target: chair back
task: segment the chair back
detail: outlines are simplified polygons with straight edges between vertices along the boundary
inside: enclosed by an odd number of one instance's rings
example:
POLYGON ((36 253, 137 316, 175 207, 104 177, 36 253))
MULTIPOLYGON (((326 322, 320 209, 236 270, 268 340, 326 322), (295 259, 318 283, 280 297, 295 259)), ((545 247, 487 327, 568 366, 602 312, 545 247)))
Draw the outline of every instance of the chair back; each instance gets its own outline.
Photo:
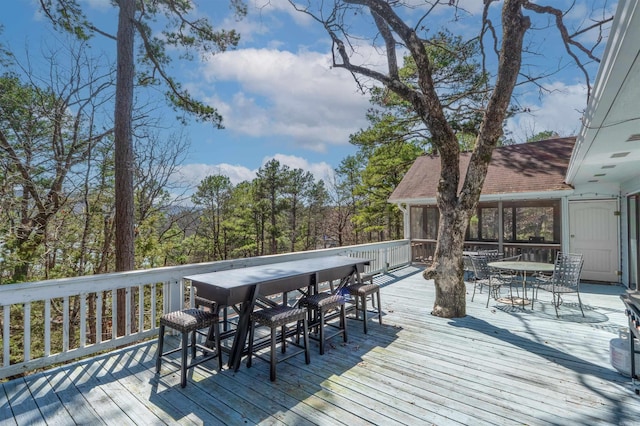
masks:
POLYGON ((204 307, 208 308, 212 311, 215 311, 217 308, 217 303, 213 300, 215 299, 214 288, 208 285, 200 283, 194 281, 191 284, 193 288, 194 305, 198 308, 204 307))
POLYGON ((473 272, 473 266, 471 258, 471 256, 465 255, 463 257, 463 269, 464 271, 473 272))
POLYGON ((552 278, 553 285, 567 289, 573 289, 578 290, 581 272, 584 260, 582 254, 566 253, 558 252, 555 263, 552 278))
POLYGON ((476 280, 480 280, 489 279, 491 275, 491 269, 488 265, 489 261, 487 256, 477 255, 468 256, 471 262, 474 274, 476 280))
POLYGON ((482 256, 486 258, 488 264, 489 263, 497 261, 502 260, 504 256, 504 253, 497 252, 499 251, 497 250, 480 250, 482 251, 478 251, 478 256, 482 256))

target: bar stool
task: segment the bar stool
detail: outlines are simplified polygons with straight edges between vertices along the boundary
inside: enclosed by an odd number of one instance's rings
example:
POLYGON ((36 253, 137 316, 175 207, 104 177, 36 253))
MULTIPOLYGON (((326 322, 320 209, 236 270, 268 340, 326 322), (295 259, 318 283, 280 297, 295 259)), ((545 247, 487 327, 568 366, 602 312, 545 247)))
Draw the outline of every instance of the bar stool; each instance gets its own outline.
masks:
POLYGON ((177 351, 181 351, 180 372, 181 370, 181 387, 185 388, 187 370, 216 357, 220 358, 220 349, 219 345, 214 351, 210 348, 197 343, 196 337, 197 331, 206 328, 212 329, 217 337, 218 316, 217 312, 210 312, 195 308, 191 308, 167 313, 161 316, 160 321, 158 340, 158 348, 156 364, 156 373, 160 373, 162 358, 177 351), (180 347, 164 352, 163 353, 164 337, 166 327, 176 330, 182 334, 180 347), (206 355, 196 361, 196 353, 197 349, 201 350, 206 355), (187 354, 188 348, 191 348, 191 354, 192 358, 191 363, 187 364, 187 354), (189 344, 189 335, 191 335, 191 344, 189 344))
POLYGON ((270 357, 268 362, 270 362, 270 379, 272 382, 276 380, 276 364, 304 352, 306 365, 310 363, 309 340, 307 317, 307 312, 303 309, 284 306, 275 306, 251 312, 251 323, 249 331, 249 337, 247 367, 250 368, 252 364, 252 357, 255 356, 267 362, 267 359, 256 353, 265 346, 254 347, 254 342, 255 328, 258 326, 265 326, 270 328, 270 357), (291 341, 288 343, 303 349, 291 353, 278 359, 276 355, 276 344, 279 339, 281 343, 281 351, 284 355, 286 351, 287 339, 287 325, 296 323, 296 341, 291 341), (302 327, 303 339, 303 345, 299 345, 299 337, 300 327, 302 327), (278 329, 282 330, 278 335, 278 329))
POLYGON ((355 317, 351 317, 349 318, 363 321, 363 325, 364 333, 367 334, 368 313, 373 313, 374 319, 377 315, 380 324, 382 325, 382 314, 380 296, 380 285, 373 283, 373 275, 366 275, 362 277, 363 283, 352 284, 346 287, 347 293, 353 297, 352 302, 355 306, 355 317), (367 299, 371 299, 372 310, 367 309, 367 299), (365 284, 364 281, 369 281, 369 284, 365 284), (360 310, 362 313, 362 318, 360 318, 360 310), (377 299, 377 309, 376 306, 376 297, 377 299))
POLYGON ((300 306, 306 307, 309 318, 314 318, 314 321, 310 321, 309 329, 318 328, 318 337, 310 336, 310 338, 319 341, 320 350, 320 355, 324 354, 325 341, 342 333, 344 342, 348 342, 347 341, 345 298, 340 295, 328 293, 319 293, 313 295, 305 296, 300 299, 300 306), (337 309, 340 309, 340 318, 339 325, 332 324, 326 322, 327 313, 337 309), (328 335, 325 334, 325 326, 335 327, 337 331, 328 335))

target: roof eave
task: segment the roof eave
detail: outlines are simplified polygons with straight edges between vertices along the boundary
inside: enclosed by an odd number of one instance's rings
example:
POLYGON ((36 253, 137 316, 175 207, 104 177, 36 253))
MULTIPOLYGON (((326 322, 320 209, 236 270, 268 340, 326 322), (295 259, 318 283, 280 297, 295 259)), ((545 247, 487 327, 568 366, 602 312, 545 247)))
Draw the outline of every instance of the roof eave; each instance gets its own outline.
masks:
MULTIPOLYGON (((507 201, 525 200, 546 199, 555 199, 569 196, 574 194, 574 189, 567 189, 563 190, 546 191, 532 192, 506 193, 480 195, 480 202, 507 201)), ((436 198, 413 198, 411 199, 398 199, 388 200, 390 203, 412 205, 432 205, 436 204, 436 198)))

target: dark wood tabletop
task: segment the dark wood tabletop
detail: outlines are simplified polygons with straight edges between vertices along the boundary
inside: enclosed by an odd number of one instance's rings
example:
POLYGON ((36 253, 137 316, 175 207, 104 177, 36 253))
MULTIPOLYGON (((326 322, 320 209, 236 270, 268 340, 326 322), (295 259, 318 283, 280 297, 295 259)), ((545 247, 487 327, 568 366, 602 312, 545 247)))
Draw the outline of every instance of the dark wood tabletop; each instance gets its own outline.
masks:
POLYGON ((231 351, 228 365, 237 371, 243 353, 249 326, 249 318, 258 297, 272 295, 300 289, 315 289, 320 282, 338 280, 342 281, 338 287, 352 281, 362 282, 360 275, 364 270, 364 266, 369 264, 371 260, 352 257, 334 255, 283 262, 186 276, 183 278, 191 281, 196 288, 198 296, 214 301, 221 307, 239 305, 239 315, 238 324, 231 351))

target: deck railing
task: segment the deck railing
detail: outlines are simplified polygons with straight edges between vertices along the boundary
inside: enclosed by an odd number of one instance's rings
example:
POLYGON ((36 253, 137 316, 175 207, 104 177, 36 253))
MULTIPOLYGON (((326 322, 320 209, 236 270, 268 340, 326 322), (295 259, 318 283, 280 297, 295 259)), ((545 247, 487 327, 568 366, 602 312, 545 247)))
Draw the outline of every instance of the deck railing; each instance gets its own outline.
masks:
MULTIPOLYGON (((520 255, 523 260, 550 263, 554 262, 557 252, 561 250, 561 244, 543 243, 503 243, 501 250, 498 243, 494 242, 483 242, 467 241, 465 243, 464 250, 473 251, 495 249, 502 251, 506 257, 520 255)), ((412 261, 421 262, 429 263, 433 258, 435 252, 436 240, 412 240, 411 244, 412 250, 412 261)))
POLYGON ((384 272, 411 263, 409 239, 393 241, 310 251, 205 263, 25 283, 0 285, 0 379, 18 375, 33 370, 91 355, 153 337, 157 334, 158 320, 162 313, 180 308, 189 303, 189 291, 182 277, 189 275, 228 269, 269 264, 298 259, 319 257, 336 254, 368 259, 372 262, 365 269, 366 273, 384 272), (125 305, 124 325, 118 325, 118 303, 125 305), (113 332, 124 328, 122 333, 113 332))

